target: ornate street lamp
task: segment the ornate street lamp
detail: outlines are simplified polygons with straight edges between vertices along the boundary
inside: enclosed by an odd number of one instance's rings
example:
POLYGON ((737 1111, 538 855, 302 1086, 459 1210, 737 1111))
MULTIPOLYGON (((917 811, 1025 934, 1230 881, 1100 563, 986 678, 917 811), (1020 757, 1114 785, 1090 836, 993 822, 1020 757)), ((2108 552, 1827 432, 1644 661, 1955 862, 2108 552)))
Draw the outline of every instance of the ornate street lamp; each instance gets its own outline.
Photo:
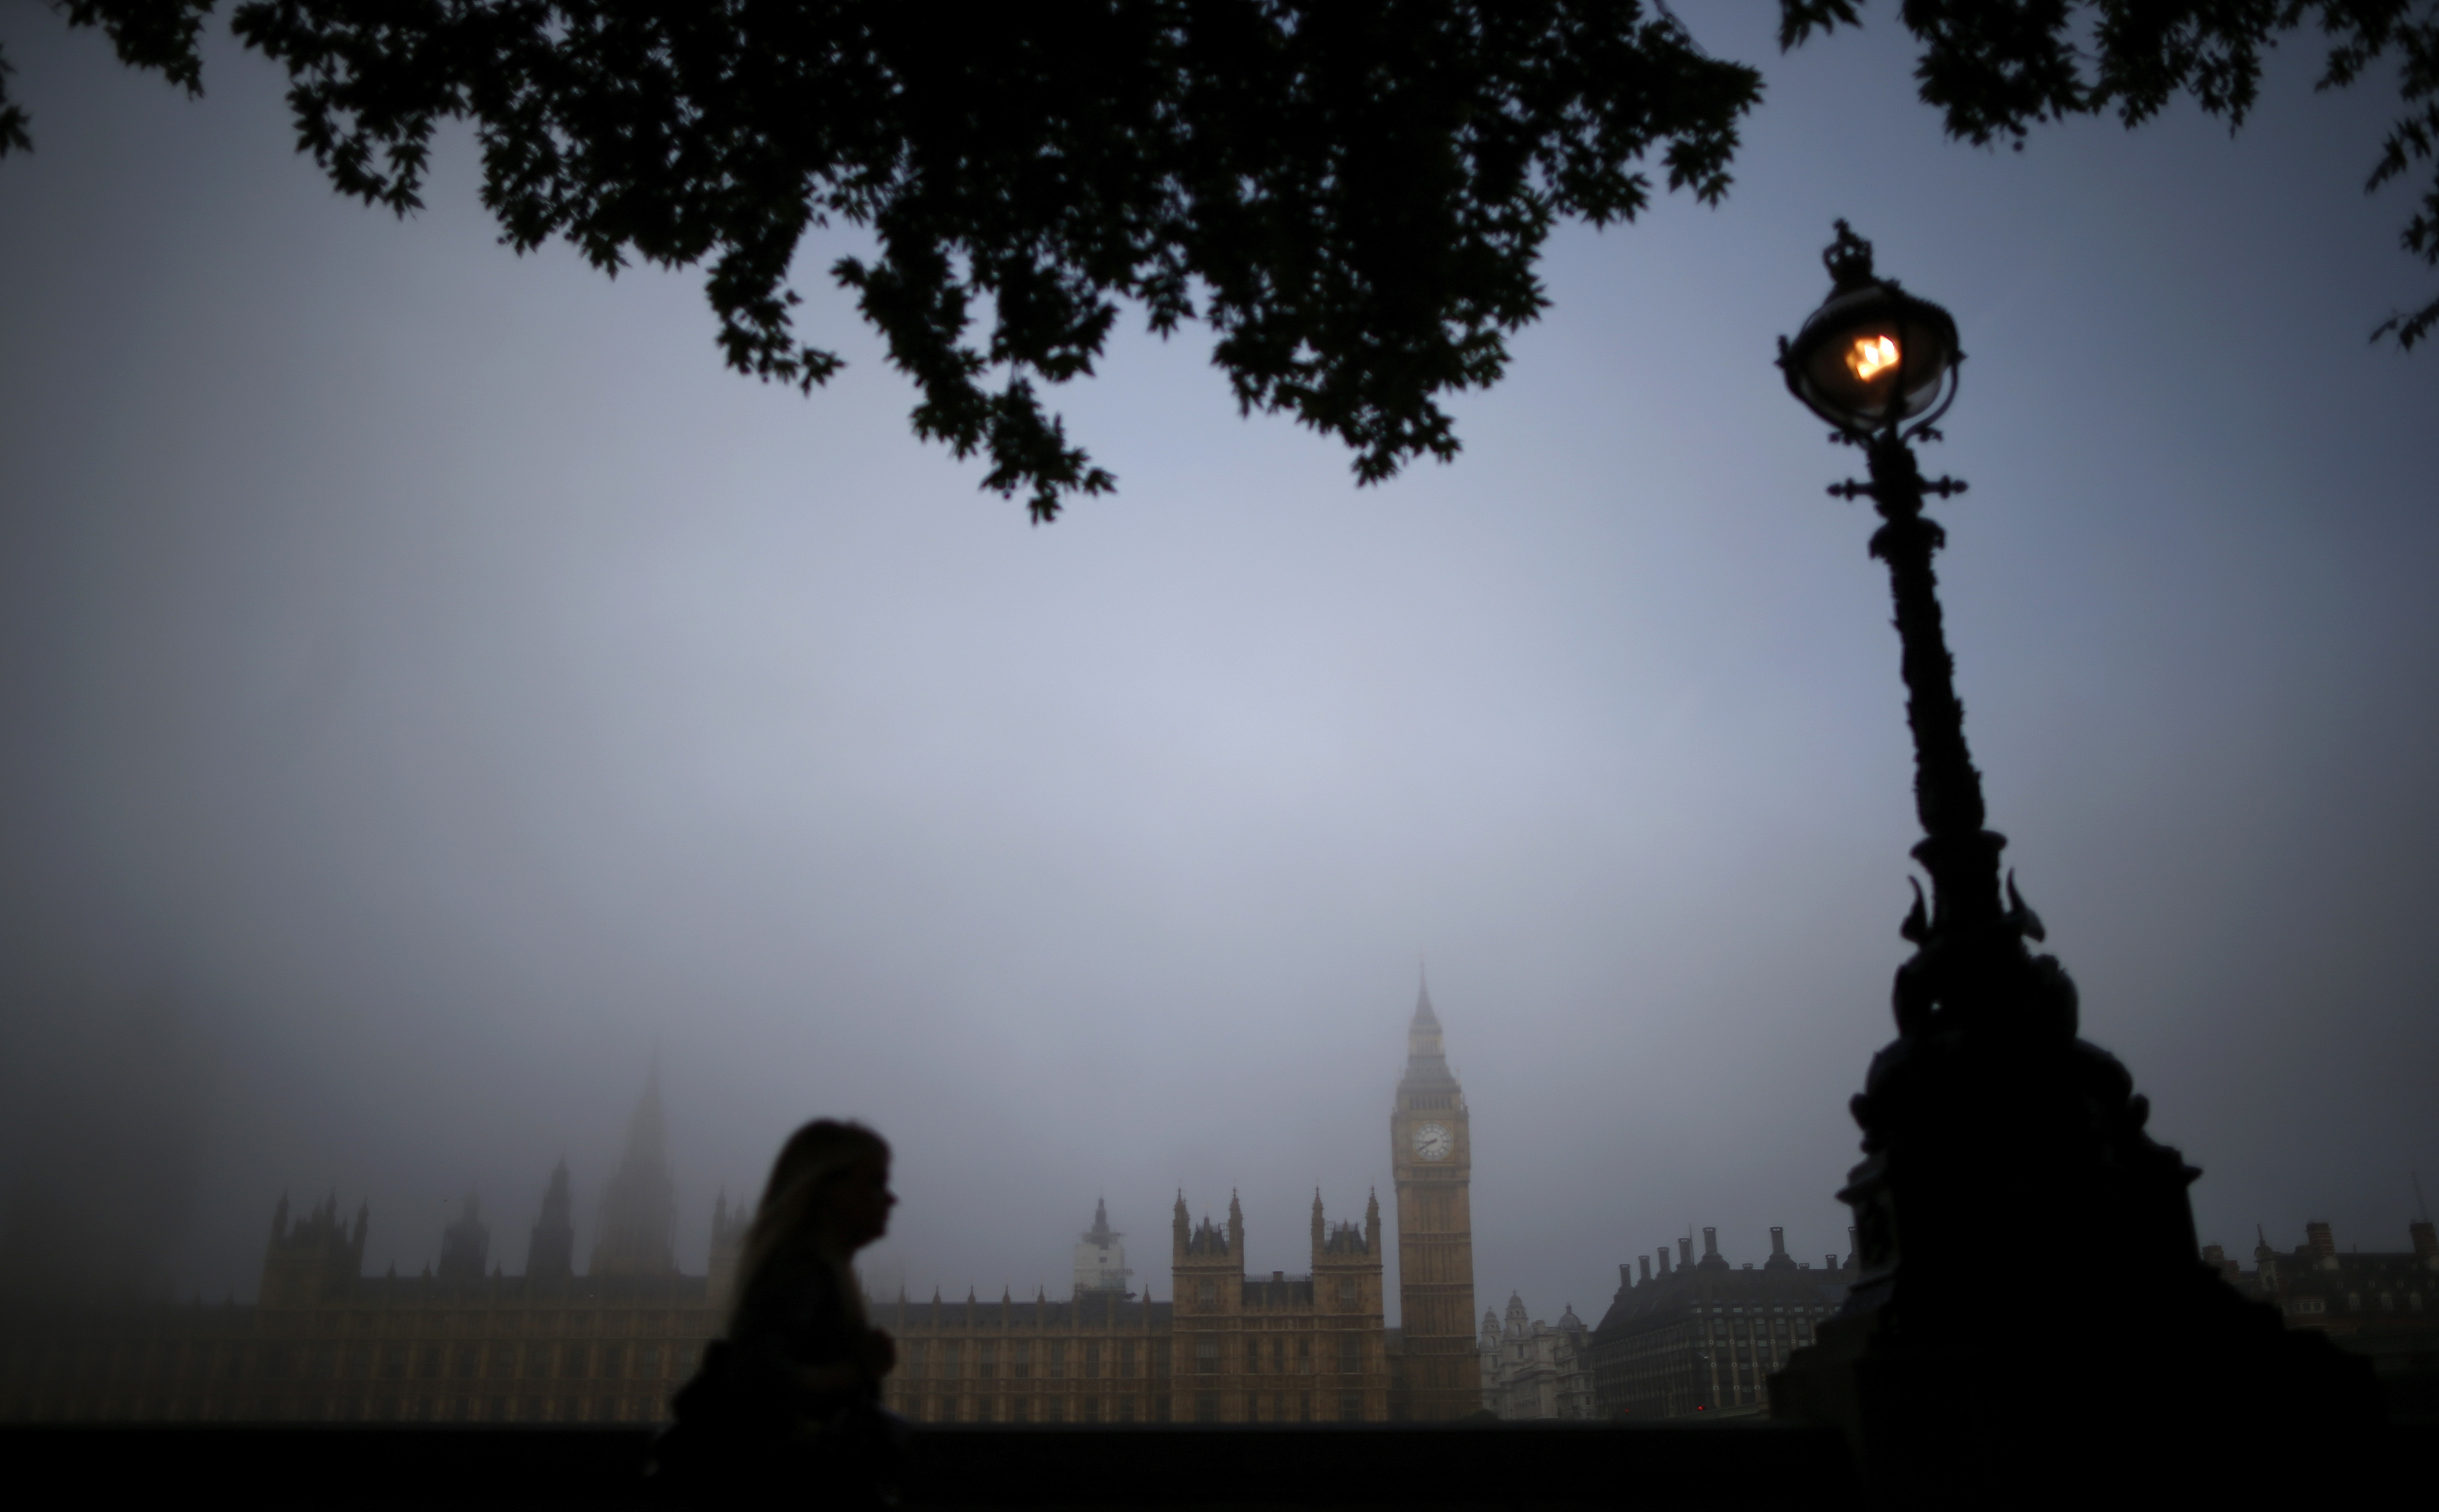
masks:
POLYGON ((1823 256, 1833 280, 1832 294, 1808 319, 1791 343, 1783 341, 1780 360, 1790 392, 1845 436, 1864 441, 1901 425, 1921 436, 1953 400, 1961 358, 1954 321, 1944 309, 1904 293, 1895 282, 1875 277, 1871 247, 1840 220, 1837 239, 1823 256))
POLYGON ((2190 1476, 2198 1443, 2235 1457, 2221 1468, 2256 1474, 2270 1438, 2252 1431, 2273 1402, 2288 1431, 2367 1421, 2377 1413, 2367 1368, 2316 1336, 2288 1334, 2274 1309, 2246 1301, 2199 1262, 2186 1186, 2199 1173, 2143 1130, 2149 1109, 2117 1058, 2077 1038, 2077 992, 2056 958, 2029 951, 2045 932, 1999 866, 2004 837, 1986 828, 1981 781, 1967 746, 1932 562, 1945 531, 1923 514, 1925 496, 1962 493, 1961 481, 1923 479, 1913 450, 1954 400, 1962 356, 1952 317, 1874 273, 1871 246, 1841 221, 1825 257, 1833 291, 1778 356, 1790 393, 1866 455, 1869 481, 1833 485, 1831 495, 1871 499, 1883 523, 1870 543, 1890 573, 1914 749, 1916 807, 1924 836, 1912 851, 1932 881, 1899 928, 1916 952, 1897 971, 1892 994, 1897 1038, 1876 1056, 1853 1105, 1865 1156, 1840 1195, 1856 1212, 1858 1273, 1843 1312, 1771 1382, 1773 1413, 1843 1429, 1875 1486, 1905 1498, 2049 1475, 2061 1491, 2108 1458, 2190 1476))

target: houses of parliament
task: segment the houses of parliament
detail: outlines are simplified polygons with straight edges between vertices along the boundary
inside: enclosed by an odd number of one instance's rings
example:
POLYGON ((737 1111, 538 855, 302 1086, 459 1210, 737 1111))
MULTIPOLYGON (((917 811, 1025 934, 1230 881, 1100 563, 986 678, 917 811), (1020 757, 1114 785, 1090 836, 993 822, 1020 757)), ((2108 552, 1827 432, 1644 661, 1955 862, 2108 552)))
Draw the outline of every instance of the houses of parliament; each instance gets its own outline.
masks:
MULTIPOLYGON (((490 1231, 471 1196, 442 1236, 438 1262, 418 1276, 363 1273, 369 1212, 344 1213, 334 1195, 294 1214, 284 1196, 274 1210, 255 1304, 65 1307, 36 1297, 0 1298, 0 1421, 651 1423, 721 1329, 750 1213, 715 1203, 706 1274, 681 1274, 674 1260, 675 1207, 657 1085, 648 1082, 603 1198, 588 1265, 578 1273, 569 1174, 563 1162, 551 1174, 520 1276, 490 1262, 490 1231)), ((1314 1193, 1308 1273, 1248 1273, 1242 1207, 1231 1193, 1224 1222, 1194 1218, 1182 1191, 1172 1211, 1168 1297, 1131 1288, 1123 1239, 1101 1208, 1077 1243, 1074 1291, 1067 1299, 870 1299, 872 1320, 899 1337, 899 1364, 883 1387, 891 1409, 924 1423, 1352 1422, 1451 1420, 1475 1414, 1483 1403, 1473 1326, 1469 1117, 1426 987, 1418 996, 1390 1123, 1401 1329, 1385 1326, 1383 1213, 1375 1193, 1360 1220, 1332 1221, 1314 1193)))

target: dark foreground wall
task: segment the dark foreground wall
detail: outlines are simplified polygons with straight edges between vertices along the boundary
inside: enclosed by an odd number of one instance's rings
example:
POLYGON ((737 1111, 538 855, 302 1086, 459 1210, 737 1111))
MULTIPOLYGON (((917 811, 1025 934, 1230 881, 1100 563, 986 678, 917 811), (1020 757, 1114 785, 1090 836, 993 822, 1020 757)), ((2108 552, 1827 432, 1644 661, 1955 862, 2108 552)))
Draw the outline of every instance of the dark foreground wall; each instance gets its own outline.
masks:
MULTIPOLYGON (((1512 1425, 1431 1429, 1388 1425, 1344 1429, 1188 1428, 936 1429, 920 1431, 906 1491, 909 1503, 933 1506, 1347 1505, 1351 1504, 1716 1506, 1755 1503, 1824 1512, 1853 1503, 1852 1470, 1835 1434, 1754 1422, 1712 1427, 1512 1425)), ((340 1507, 380 1503, 434 1505, 640 1503, 648 1432, 626 1429, 440 1428, 120 1428, 97 1426, 0 1430, 0 1459, 15 1485, 57 1487, 78 1504, 174 1504, 200 1500, 340 1507)))
MULTIPOLYGON (((1516 1424, 1431 1428, 945 1428, 919 1431, 906 1501, 915 1507, 1365 1506, 1644 1508, 1763 1505, 1820 1512, 1866 1504, 1840 1439, 1826 1432, 1749 1420, 1702 1426, 1516 1424)), ((12 1505, 171 1505, 236 1500, 258 1507, 620 1505, 647 1501, 641 1471, 650 1438, 642 1429, 523 1428, 89 1427, 0 1429, 0 1453, 12 1505)), ((2439 1457, 2439 1426, 2391 1423, 2316 1463, 2312 1478, 2327 1504, 2363 1504, 2366 1497, 2427 1499, 2439 1457)), ((2236 1466, 2193 1466, 2196 1481, 2224 1482, 2236 1466)), ((2070 1417, 2050 1426, 2064 1440, 2075 1432, 2070 1417)), ((2199 1504, 2234 1505, 2246 1499, 2209 1496, 2199 1504)))

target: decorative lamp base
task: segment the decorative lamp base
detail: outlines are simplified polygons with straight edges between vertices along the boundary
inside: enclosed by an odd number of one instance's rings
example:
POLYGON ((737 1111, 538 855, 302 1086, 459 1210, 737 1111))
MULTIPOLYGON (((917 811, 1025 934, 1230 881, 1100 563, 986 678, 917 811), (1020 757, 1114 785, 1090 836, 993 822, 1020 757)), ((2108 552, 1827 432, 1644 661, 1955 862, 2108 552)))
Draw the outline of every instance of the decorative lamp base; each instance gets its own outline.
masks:
POLYGON ((2186 1185, 2199 1173, 2142 1130, 2148 1111, 2120 1061, 2081 1040, 1996 1032, 1988 1018, 1973 1033, 1961 1027, 1899 1039, 1878 1056, 1856 1111, 1868 1151, 1841 1195, 1857 1216, 1859 1277, 1845 1308, 1769 1383, 1773 1416, 1841 1429, 1876 1501, 2083 1501, 2099 1485, 2194 1495, 2325 1486, 2363 1463, 2381 1410, 2370 1365, 2315 1333, 2288 1331, 2276 1309, 2243 1297, 2198 1258, 2186 1185))

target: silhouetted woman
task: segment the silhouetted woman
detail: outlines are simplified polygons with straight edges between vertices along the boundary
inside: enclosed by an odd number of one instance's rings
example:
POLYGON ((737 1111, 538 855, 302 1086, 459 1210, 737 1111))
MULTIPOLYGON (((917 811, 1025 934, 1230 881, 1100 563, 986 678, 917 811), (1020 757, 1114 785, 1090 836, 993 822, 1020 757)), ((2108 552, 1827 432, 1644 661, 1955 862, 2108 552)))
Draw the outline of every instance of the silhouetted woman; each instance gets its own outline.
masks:
POLYGON ((887 1500, 903 1427, 879 1408, 880 1382, 896 1362, 894 1341, 867 1321, 849 1261, 855 1252, 883 1235, 895 1197, 888 1188, 890 1147, 860 1123, 818 1120, 797 1130, 782 1147, 745 1240, 726 1337, 707 1349, 700 1374, 674 1399, 675 1421, 655 1450, 655 1478, 683 1500, 712 1501, 767 1497, 870 1504, 887 1500))

